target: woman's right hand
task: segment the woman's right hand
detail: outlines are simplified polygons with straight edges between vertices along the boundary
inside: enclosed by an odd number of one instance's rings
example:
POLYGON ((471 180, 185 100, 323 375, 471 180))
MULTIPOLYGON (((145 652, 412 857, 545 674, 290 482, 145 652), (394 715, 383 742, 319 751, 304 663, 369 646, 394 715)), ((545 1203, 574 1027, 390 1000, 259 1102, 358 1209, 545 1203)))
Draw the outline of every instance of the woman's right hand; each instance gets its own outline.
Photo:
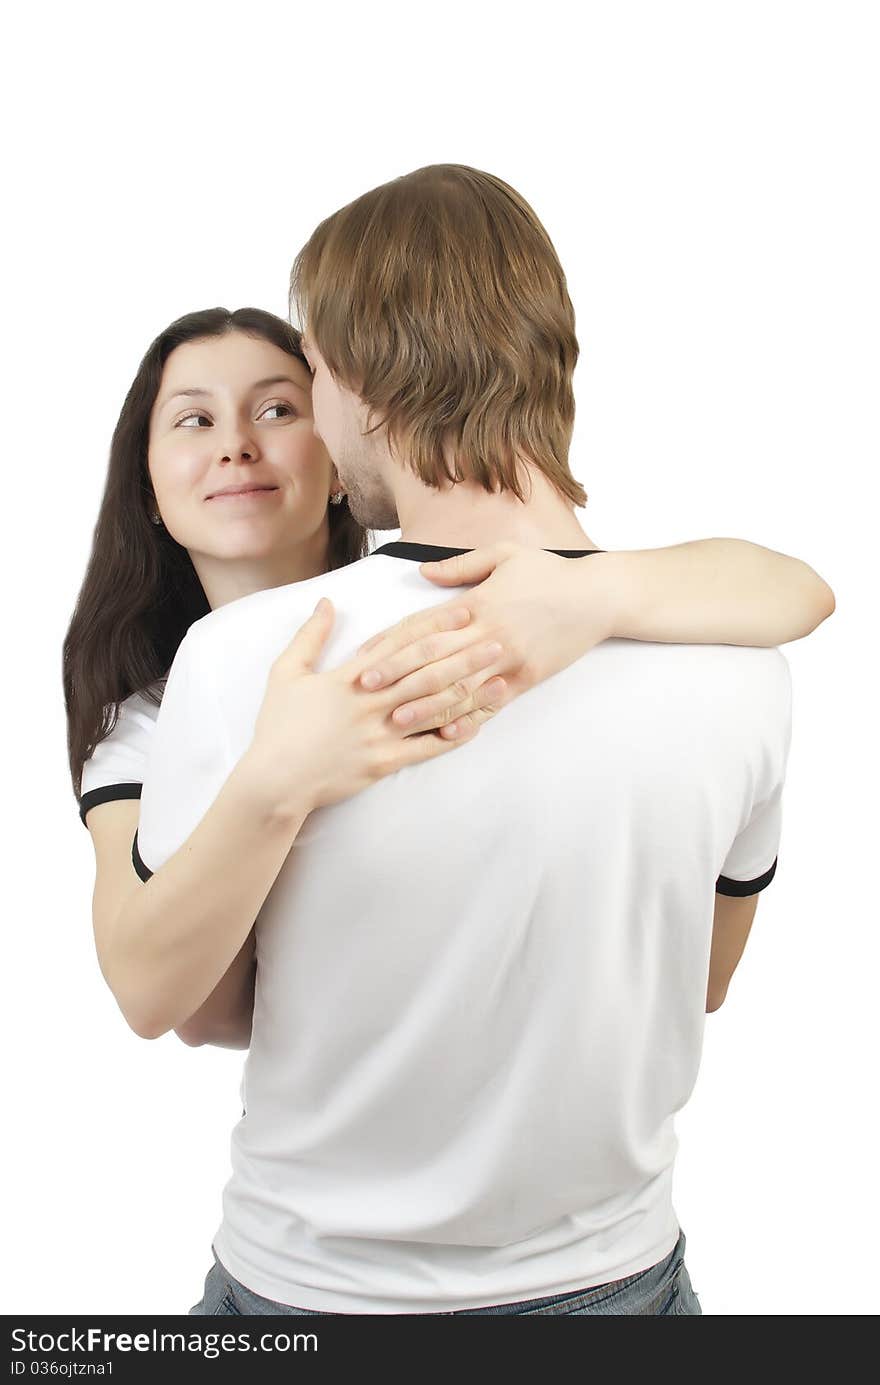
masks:
POLYGON ((371 693, 358 684, 361 673, 369 666, 369 654, 359 654, 337 668, 317 674, 314 670, 332 628, 335 611, 324 597, 272 666, 247 758, 254 773, 261 801, 273 815, 293 816, 346 799, 397 769, 440 756, 475 737, 481 725, 503 705, 508 689, 504 679, 492 677, 492 669, 501 662, 501 646, 480 645, 461 650, 443 660, 449 696, 446 714, 436 717, 436 727, 461 718, 458 739, 445 740, 431 728, 409 735, 389 718, 402 699, 395 683, 371 693))

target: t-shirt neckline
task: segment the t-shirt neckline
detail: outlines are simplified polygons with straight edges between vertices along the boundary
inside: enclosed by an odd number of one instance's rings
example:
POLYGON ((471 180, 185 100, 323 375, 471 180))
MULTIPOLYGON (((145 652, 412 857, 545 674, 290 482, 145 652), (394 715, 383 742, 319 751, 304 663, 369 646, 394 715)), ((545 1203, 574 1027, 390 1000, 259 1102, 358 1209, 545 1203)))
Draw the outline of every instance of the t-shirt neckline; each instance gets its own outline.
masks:
MULTIPOLYGON (((382 555, 402 558, 420 562, 436 561, 474 551, 470 548, 451 547, 399 540, 387 543, 374 550, 370 556, 382 555)), ((550 548, 541 551, 551 552, 564 557, 579 557, 606 551, 599 549, 562 549, 550 548)))

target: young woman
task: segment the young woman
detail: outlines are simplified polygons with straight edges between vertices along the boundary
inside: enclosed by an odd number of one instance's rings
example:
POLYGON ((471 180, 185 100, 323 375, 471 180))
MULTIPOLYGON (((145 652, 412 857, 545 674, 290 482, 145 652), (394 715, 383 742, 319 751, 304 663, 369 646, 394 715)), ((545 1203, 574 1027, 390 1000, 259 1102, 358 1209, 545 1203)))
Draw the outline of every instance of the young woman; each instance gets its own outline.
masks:
MULTIPOLYGON (((255 928, 235 955, 187 956, 174 946, 174 929, 203 898, 208 857, 223 913, 254 921, 285 859, 246 811, 246 775, 233 773, 188 843, 145 883, 133 871, 131 852, 152 734, 166 676, 187 627, 213 609, 259 590, 303 580, 368 556, 367 536, 349 511, 331 460, 312 428, 309 372, 297 332, 281 319, 257 309, 213 309, 181 317, 156 337, 143 358, 117 423, 91 556, 64 646, 64 680, 72 783, 97 856, 93 912, 98 961, 127 1021, 140 1035, 155 1037, 172 1027, 185 1042, 248 1047, 255 980, 255 928), (216 484, 228 465, 254 483, 216 484), (157 995, 175 1023, 155 1023, 157 995)), ((313 670, 331 628, 332 610, 325 601, 294 638, 289 651, 303 688, 302 736, 326 738, 325 754, 336 761, 339 798, 396 769, 451 750, 478 734, 480 725, 514 696, 567 665, 608 636, 667 641, 778 645, 807 634, 833 610, 833 595, 820 577, 800 561, 744 542, 717 538, 669 549, 592 556, 590 564, 505 544, 479 549, 425 569, 425 575, 471 591, 382 632, 349 661, 350 696, 341 706, 342 725, 310 725, 307 708, 320 706, 322 676, 313 670), (372 667, 383 676, 377 690, 363 679, 372 667)), ((269 735, 280 714, 268 691, 259 720, 259 735, 269 735)))

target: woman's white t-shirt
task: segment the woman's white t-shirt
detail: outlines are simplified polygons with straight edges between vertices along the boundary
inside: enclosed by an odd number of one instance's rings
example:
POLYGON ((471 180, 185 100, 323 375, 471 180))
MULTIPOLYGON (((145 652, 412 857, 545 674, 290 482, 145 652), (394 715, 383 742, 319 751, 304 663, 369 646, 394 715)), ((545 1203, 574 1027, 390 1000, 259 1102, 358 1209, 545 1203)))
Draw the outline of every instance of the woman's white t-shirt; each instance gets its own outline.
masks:
POLYGON ((98 804, 121 799, 139 799, 145 776, 147 760, 159 709, 143 692, 136 692, 120 703, 116 722, 112 730, 97 746, 83 768, 79 806, 81 819, 85 824, 88 811, 98 804))

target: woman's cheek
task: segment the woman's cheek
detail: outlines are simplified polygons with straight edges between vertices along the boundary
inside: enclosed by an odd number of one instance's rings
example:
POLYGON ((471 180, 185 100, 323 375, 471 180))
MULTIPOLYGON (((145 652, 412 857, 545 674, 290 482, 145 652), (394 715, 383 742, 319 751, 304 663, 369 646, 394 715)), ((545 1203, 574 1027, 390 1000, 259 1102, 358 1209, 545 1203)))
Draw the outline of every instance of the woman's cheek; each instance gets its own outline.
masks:
POLYGON ((200 521, 204 518, 202 510, 208 485, 207 468, 199 459, 186 455, 166 455, 151 465, 151 476, 154 492, 166 527, 173 538, 187 547, 201 527, 200 521))
POLYGON ((299 445, 285 453, 276 455, 272 460, 275 470, 285 476, 296 489, 299 494, 314 491, 318 493, 326 486, 329 490, 329 472, 323 462, 322 454, 302 440, 299 445))

